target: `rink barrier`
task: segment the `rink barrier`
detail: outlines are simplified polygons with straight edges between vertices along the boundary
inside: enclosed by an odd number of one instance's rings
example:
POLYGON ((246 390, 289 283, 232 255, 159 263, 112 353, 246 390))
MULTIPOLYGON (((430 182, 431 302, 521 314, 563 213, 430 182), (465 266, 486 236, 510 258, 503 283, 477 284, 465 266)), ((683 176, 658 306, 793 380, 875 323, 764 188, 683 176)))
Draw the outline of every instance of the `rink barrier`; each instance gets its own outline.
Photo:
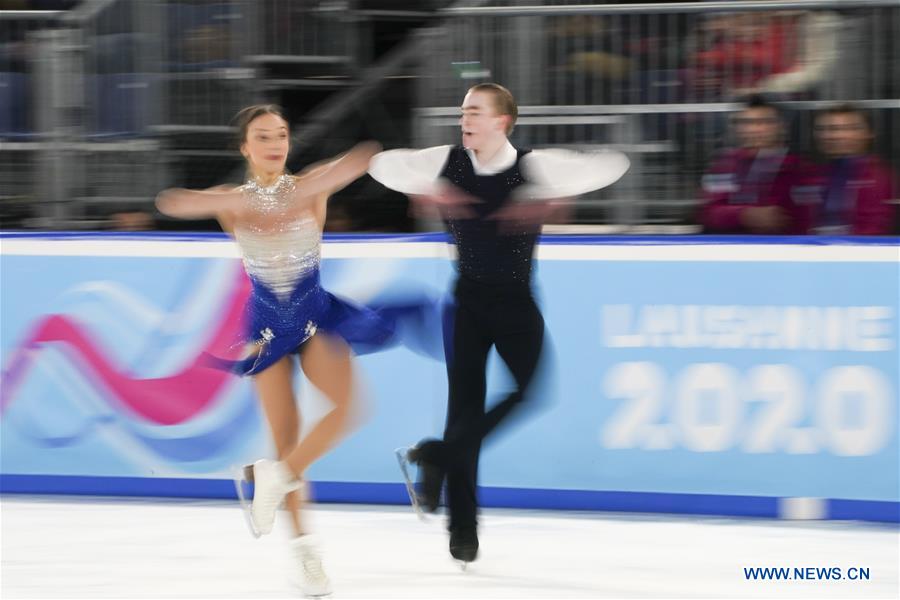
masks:
MULTIPOLYGON (((626 446, 591 447, 612 463, 643 465, 633 475, 600 469, 603 476, 614 475, 601 489, 592 489, 593 466, 577 463, 587 446, 560 449, 558 460, 575 461, 584 483, 549 474, 557 468, 542 466, 535 479, 498 470, 516 468, 508 453, 502 457, 492 451, 490 463, 483 468, 487 485, 480 489, 483 506, 534 509, 685 514, 740 517, 859 520, 900 523, 900 503, 890 481, 898 459, 889 453, 897 447, 896 413, 887 419, 893 426, 874 459, 864 455, 849 458, 819 444, 818 455, 808 459, 780 451, 758 458, 748 484, 736 484, 723 475, 722 484, 697 477, 709 464, 697 461, 725 454, 689 452, 677 444, 671 452, 646 452, 641 445, 654 441, 638 435, 626 446), (505 488, 492 485, 501 471, 505 488), (678 482, 670 476, 684 470, 678 482), (781 474, 779 463, 790 463, 781 474), (650 458, 652 467, 639 461, 650 458)), ((792 269, 791 263, 826 264, 816 268, 861 291, 834 304, 849 306, 879 304, 897 311, 897 298, 887 299, 883 291, 868 288, 872 280, 854 278, 855 263, 896 280, 898 271, 900 238, 835 238, 691 236, 680 237, 551 235, 543 237, 538 252, 541 260, 547 260, 538 273, 559 280, 554 268, 590 268, 590 260, 606 264, 604 275, 633 269, 629 264, 611 269, 617 263, 633 263, 638 270, 653 262, 661 276, 685 263, 729 264, 748 263, 782 263, 792 269)), ((192 467, 183 471, 177 462, 156 473, 184 473, 188 477, 156 477, 140 466, 124 473, 86 462, 48 460, 56 450, 41 449, 40 458, 18 445, 13 448, 22 454, 5 453, 0 476, 0 494, 53 494, 234 499, 233 485, 216 466, 205 472, 192 467), (189 476, 208 472, 209 478, 189 476)), ((147 233, 135 234, 0 232, 0 256, 41 259, 35 265, 55 267, 82 263, 45 261, 41 257, 139 257, 168 259, 191 258, 238 258, 235 246, 222 234, 147 233)), ((393 483, 395 464, 382 472, 382 462, 364 475, 347 475, 346 459, 358 460, 358 450, 343 446, 312 469, 313 493, 318 502, 404 505, 408 500, 402 484, 393 483)), ((405 261, 411 275, 430 273, 423 265, 446 267, 447 239, 442 233, 419 234, 327 235, 322 257, 342 259, 360 256, 405 261), (423 257, 431 261, 406 260, 423 257)), ((671 360, 672 350, 637 355, 628 347, 629 360, 656 361, 669 382, 687 380, 683 363, 671 360)), ((872 364, 890 379, 892 410, 897 413, 896 368, 866 361, 876 353, 856 353, 850 364, 872 364)), ((737 303, 752 304, 761 301, 777 305, 815 305, 818 300, 804 291, 807 298, 782 299, 779 295, 740 298, 737 303)), ((746 370, 757 363, 782 362, 793 369, 790 355, 783 355, 733 363, 743 384, 746 370)), ((605 290, 628 282, 620 278, 593 284, 605 302, 628 302, 629 287, 610 301, 605 290)), ((691 302, 662 288, 642 300, 651 303, 691 302)), ((576 423, 558 420, 537 419, 532 425, 562 431, 576 423)), ((895 332, 891 330, 891 338, 877 332, 862 341, 890 341, 896 357, 895 332)), ((810 387, 822 378, 822 372, 797 371, 800 377, 810 377, 810 387)), ((519 436, 509 436, 515 450, 527 449, 527 440, 519 436)), ((732 461, 747 458, 732 454, 722 464, 729 471, 740 470, 732 461)), ((820 354, 823 368, 841 368, 842 363, 820 354)), ((583 407, 599 397, 595 394, 569 399, 583 407)), ((709 304, 736 302, 731 295, 720 295, 709 304)), ((164 280, 150 270, 150 285, 164 280)), ((722 360, 730 367, 728 356, 689 360, 722 360)), ((601 357, 622 352, 611 345, 601 357)), ((267 437, 260 426, 257 441, 264 443, 267 437)), ((716 282, 708 290, 716 292, 725 287, 716 282)), ((605 369, 607 363, 595 362, 590 368, 605 369)), ((440 284, 444 275, 427 275, 440 284)), ((378 445, 362 448, 382 447, 386 441, 378 437, 378 445)), ((12 299, 15 287, 5 288, 12 299)), ((443 403, 436 400, 435 409, 443 409, 443 403)), ((204 434, 191 429, 184 434, 204 434)), ((97 275, 85 272, 88 281, 97 275)), ((591 441, 583 436, 577 444, 591 441)), ((28 311, 21 318, 34 318, 28 311)), ((576 409, 574 419, 583 418, 576 409)), ((830 432, 845 435, 844 429, 830 432)))
MULTIPOLYGON (((900 236, 789 236, 693 235, 664 236, 658 235, 633 235, 545 234, 540 239, 540 245, 576 244, 580 245, 669 246, 704 245, 771 245, 836 246, 900 246, 900 236)), ((25 230, 21 231, 0 231, 0 240, 89 240, 122 241, 146 240, 151 241, 231 241, 232 237, 220 232, 130 232, 34 231, 25 230)), ((423 233, 324 233, 323 240, 328 243, 392 242, 445 242, 448 238, 444 232, 427 232, 423 233)))
MULTIPOLYGON (((528 489, 492 487, 479 487, 480 504, 485 508, 498 508, 637 513, 657 513, 710 516, 804 520, 818 518, 833 520, 854 520, 900 524, 900 503, 841 499, 808 499, 819 505, 818 513, 807 517, 784 510, 785 498, 699 494, 680 494, 613 491, 528 489)), ((230 480, 207 479, 20 475, 0 474, 0 494, 144 497, 237 500, 234 485, 230 480)), ((320 503, 391 505, 403 505, 409 503, 405 485, 397 483, 314 482, 310 483, 313 501, 320 503)))

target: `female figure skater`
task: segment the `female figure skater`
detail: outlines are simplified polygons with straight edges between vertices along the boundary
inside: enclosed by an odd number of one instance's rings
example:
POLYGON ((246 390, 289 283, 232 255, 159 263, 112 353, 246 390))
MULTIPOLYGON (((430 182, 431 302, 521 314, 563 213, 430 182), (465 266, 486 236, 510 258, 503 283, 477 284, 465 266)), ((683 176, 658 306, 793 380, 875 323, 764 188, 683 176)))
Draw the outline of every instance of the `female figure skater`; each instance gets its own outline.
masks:
POLYGON ((187 219, 215 217, 239 245, 252 286, 247 314, 252 342, 242 359, 231 361, 210 357, 214 365, 252 376, 277 448, 278 460, 257 460, 246 475, 256 484, 250 511, 250 523, 256 536, 271 532, 279 504, 284 500, 291 516, 295 536, 291 543, 302 575, 301 586, 307 595, 318 596, 331 593, 331 583, 322 568, 319 552, 302 524, 299 490, 303 472, 347 433, 354 410, 353 377, 350 343, 358 341, 376 345, 388 341, 393 332, 384 319, 374 312, 348 304, 322 289, 319 278, 320 246, 328 196, 365 173, 370 159, 381 147, 372 141, 358 145, 346 154, 293 175, 284 172, 289 146, 289 126, 276 105, 253 105, 237 114, 241 152, 247 162, 248 180, 243 186, 232 188, 219 187, 203 191, 173 189, 162 192, 157 199, 158 210, 167 215, 187 219), (294 353, 299 354, 300 365, 310 382, 332 402, 334 408, 300 441, 300 418, 293 393, 294 353))

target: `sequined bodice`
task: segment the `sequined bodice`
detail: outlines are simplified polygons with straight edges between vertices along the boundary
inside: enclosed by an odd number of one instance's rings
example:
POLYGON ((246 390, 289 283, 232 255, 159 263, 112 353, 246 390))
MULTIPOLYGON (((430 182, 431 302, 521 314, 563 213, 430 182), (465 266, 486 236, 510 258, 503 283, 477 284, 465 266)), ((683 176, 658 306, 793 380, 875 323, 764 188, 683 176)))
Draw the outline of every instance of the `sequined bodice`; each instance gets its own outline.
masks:
MULTIPOLYGON (((267 222, 264 227, 245 222, 235 225, 234 236, 241 250, 245 267, 249 275, 267 285, 281 301, 287 301, 298 281, 318 268, 320 259, 321 230, 311 209, 298 216, 267 222)), ((290 195, 295 188, 293 177, 283 174, 272 186, 264 187, 254 180, 247 182, 242 189, 251 208, 263 217, 275 216, 285 211, 293 200, 290 195)))

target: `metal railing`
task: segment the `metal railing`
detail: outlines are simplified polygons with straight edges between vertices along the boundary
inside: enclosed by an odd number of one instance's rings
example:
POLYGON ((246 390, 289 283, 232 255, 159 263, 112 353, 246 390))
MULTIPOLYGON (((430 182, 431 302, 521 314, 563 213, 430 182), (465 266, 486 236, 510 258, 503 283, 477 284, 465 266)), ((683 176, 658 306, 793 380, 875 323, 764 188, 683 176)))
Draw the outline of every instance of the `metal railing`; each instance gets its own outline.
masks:
POLYGON ((900 0, 829 0, 698 2, 587 5, 555 0, 474 1, 438 11, 430 23, 369 68, 367 9, 358 0, 84 0, 72 11, 0 11, 0 197, 38 198, 43 225, 89 225, 92 212, 133 205, 148 207, 157 190, 169 184, 200 186, 219 181, 239 163, 227 145, 233 132, 228 121, 241 106, 261 100, 279 100, 275 90, 316 89, 297 132, 306 144, 317 144, 352 108, 376 94, 380 82, 417 62, 412 146, 457 142, 456 115, 466 88, 479 81, 497 81, 512 89, 522 108, 513 141, 524 146, 619 147, 631 156, 633 169, 622 183, 586 198, 577 216, 584 223, 669 224, 692 223, 700 178, 714 152, 732 142, 728 118, 746 92, 761 92, 785 104, 793 147, 811 151, 811 114, 822 105, 849 99, 870 110, 877 136, 876 149, 891 160, 900 156, 900 0))
POLYGON ((38 118, 35 105, 38 100, 34 92, 36 43, 35 32, 59 28, 64 11, 48 11, 28 10, 16 11, 0 10, 0 139, 13 140, 21 140, 34 137, 38 129, 38 118))
POLYGON ((728 114, 749 94, 761 94, 786 106, 792 147, 801 151, 811 151, 811 111, 830 103, 851 100, 870 110, 878 137, 876 148, 889 159, 900 154, 900 2, 885 0, 798 0, 579 5, 559 3, 516 1, 442 11, 455 18, 432 32, 431 52, 421 61, 415 129, 417 143, 450 143, 458 137, 445 118, 458 114, 458 105, 469 86, 482 81, 496 81, 511 89, 524 110, 567 115, 565 123, 536 122, 524 116, 512 138, 521 145, 576 145, 587 149, 601 144, 622 147, 632 156, 632 183, 584 199, 581 220, 609 223, 683 223, 693 221, 700 178, 714 152, 731 142, 728 114), (599 126, 595 119, 613 117, 610 127, 599 126))
POLYGON ((0 11, 0 199, 4 212, 40 213, 47 218, 56 218, 64 207, 53 202, 35 207, 34 197, 42 193, 51 198, 58 195, 60 184, 40 175, 62 165, 60 152, 55 150, 60 135, 62 115, 72 115, 63 87, 67 81, 54 57, 58 41, 65 38, 64 11, 0 11))

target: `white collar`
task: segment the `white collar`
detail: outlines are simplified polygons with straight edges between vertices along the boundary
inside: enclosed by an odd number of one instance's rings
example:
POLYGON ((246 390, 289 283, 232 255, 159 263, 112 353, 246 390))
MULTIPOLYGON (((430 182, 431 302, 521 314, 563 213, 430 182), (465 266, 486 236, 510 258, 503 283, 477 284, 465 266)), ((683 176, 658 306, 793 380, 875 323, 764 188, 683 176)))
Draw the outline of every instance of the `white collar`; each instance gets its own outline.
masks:
POLYGON ((493 175, 504 171, 515 165, 518 155, 516 150, 507 139, 505 143, 493 157, 489 163, 483 164, 479 163, 474 152, 467 148, 466 151, 472 163, 474 170, 477 175, 493 175))

